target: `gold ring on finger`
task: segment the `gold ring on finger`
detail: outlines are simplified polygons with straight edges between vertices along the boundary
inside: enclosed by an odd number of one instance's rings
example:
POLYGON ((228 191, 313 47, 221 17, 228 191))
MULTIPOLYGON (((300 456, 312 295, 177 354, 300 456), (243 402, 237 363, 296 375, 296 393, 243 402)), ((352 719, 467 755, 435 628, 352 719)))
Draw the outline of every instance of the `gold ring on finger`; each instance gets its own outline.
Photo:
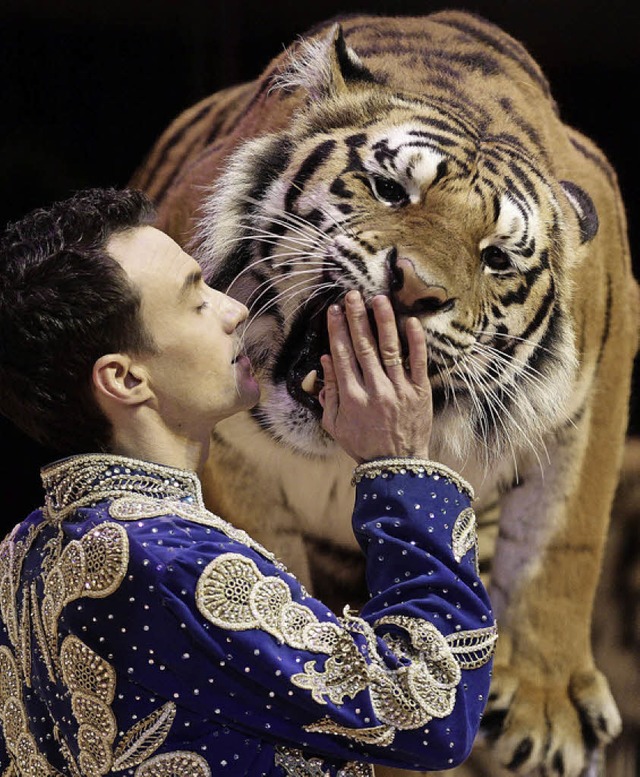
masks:
POLYGON ((387 359, 383 359, 382 362, 386 368, 387 367, 396 366, 402 364, 403 362, 402 358, 399 356, 387 359))

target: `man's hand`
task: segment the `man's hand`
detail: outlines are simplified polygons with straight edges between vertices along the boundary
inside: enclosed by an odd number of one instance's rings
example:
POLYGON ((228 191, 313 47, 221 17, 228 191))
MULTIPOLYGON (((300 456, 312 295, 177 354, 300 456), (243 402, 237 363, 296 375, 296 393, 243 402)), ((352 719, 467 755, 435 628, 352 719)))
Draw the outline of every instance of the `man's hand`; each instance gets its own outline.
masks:
POLYGON ((324 386, 319 397, 323 410, 322 426, 357 463, 377 458, 414 456, 428 458, 432 423, 432 396, 427 371, 427 352, 423 329, 417 318, 409 318, 406 323, 406 339, 408 346, 408 370, 404 366, 394 313, 389 299, 381 294, 372 298, 372 305, 378 332, 378 342, 371 331, 365 306, 359 293, 351 290, 345 297, 345 311, 333 304, 328 311, 328 328, 331 354, 322 356, 324 386))

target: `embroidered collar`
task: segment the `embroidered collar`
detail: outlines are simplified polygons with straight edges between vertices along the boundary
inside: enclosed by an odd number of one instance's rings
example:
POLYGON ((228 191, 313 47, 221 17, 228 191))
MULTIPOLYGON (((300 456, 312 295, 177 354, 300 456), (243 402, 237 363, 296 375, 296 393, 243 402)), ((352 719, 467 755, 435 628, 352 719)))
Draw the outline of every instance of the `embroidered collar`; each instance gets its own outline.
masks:
POLYGON ((49 520, 59 522, 77 508, 93 504, 105 499, 115 499, 137 495, 162 499, 186 500, 195 507, 205 509, 199 480, 195 472, 126 457, 108 454, 83 454, 55 462, 41 469, 41 477, 45 493, 45 511, 49 520))

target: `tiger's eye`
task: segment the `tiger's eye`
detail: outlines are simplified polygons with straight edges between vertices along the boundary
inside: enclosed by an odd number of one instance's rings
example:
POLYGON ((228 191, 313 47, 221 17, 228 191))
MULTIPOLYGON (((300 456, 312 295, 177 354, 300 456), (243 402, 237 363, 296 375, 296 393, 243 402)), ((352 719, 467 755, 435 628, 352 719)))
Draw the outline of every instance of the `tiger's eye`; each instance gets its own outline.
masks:
POLYGON ((401 204, 407 201, 407 193, 401 185, 392 179, 380 176, 371 176, 371 185, 375 195, 381 200, 388 204, 396 205, 401 204))
POLYGON ((511 270, 514 268, 507 252, 497 246, 488 246, 481 251, 481 261, 490 269, 497 272, 511 270))

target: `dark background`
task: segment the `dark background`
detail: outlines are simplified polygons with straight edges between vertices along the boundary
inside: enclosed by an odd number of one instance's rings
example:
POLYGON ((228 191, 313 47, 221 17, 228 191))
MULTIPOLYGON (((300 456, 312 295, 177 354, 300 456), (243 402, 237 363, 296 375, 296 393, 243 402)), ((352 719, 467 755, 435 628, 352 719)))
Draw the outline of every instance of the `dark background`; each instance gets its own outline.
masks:
MULTIPOLYGON (((640 73, 639 6, 636 0, 611 0, 597 3, 586 0, 546 0, 394 1, 264 0, 260 3, 230 0, 0 0, 0 227, 31 209, 69 195, 73 190, 90 186, 123 186, 164 127, 179 111, 219 88, 257 76, 270 59, 315 23, 342 12, 420 14, 444 8, 462 8, 482 14, 521 40, 541 65, 549 79, 565 120, 595 139, 616 167, 627 210, 631 243, 637 277, 640 257, 640 201, 637 100, 640 73)), ((52 458, 51 452, 29 443, 0 418, 0 534, 41 502, 38 468, 52 458)), ((640 433, 638 378, 632 398, 630 432, 640 433)))

